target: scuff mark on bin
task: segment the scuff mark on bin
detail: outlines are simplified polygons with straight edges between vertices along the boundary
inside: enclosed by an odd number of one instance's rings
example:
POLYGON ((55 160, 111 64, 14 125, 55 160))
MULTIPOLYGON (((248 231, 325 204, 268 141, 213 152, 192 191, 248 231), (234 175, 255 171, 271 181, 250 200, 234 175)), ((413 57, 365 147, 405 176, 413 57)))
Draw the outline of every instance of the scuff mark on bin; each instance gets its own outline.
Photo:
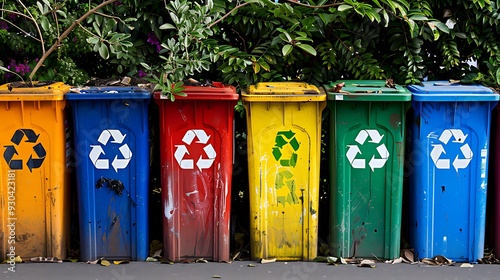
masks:
MULTIPOLYGON (((171 219, 174 213, 174 204, 172 195, 169 195, 168 200, 165 200, 164 205, 164 213, 165 217, 169 220, 171 219)), ((171 190, 168 191, 171 193, 171 190)))
POLYGON ((191 192, 187 192, 186 195, 187 196, 189 197, 191 195, 199 193, 198 192, 198 190, 195 190, 191 192))

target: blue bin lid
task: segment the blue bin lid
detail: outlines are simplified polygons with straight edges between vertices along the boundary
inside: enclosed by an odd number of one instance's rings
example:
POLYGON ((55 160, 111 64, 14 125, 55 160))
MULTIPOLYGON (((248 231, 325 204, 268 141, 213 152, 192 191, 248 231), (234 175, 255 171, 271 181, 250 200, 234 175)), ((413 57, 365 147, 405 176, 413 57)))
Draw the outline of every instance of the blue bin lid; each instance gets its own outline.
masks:
POLYGON ((481 85, 466 85, 458 83, 451 83, 447 81, 427 81, 422 83, 422 85, 409 85, 407 87, 412 94, 412 100, 417 101, 447 102, 486 101, 498 101, 500 97, 496 92, 489 88, 481 85))
POLYGON ((151 93, 148 91, 139 87, 122 87, 104 86, 102 87, 94 87, 74 88, 70 90, 71 91, 64 96, 68 100, 98 100, 121 99, 150 99, 151 93))

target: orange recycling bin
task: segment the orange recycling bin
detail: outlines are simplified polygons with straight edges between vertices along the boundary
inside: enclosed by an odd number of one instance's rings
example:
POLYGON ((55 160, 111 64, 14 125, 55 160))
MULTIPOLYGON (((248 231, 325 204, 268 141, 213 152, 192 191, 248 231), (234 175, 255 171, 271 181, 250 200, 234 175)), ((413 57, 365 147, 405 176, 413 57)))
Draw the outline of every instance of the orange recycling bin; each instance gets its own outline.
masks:
POLYGON ((69 142, 66 137, 68 128, 64 115, 65 102, 64 95, 71 88, 63 83, 54 83, 42 86, 39 82, 36 87, 12 88, 7 84, 0 86, 0 144, 2 151, 0 166, 0 261, 6 260, 11 263, 17 255, 25 260, 34 257, 56 257, 62 259, 66 257, 66 251, 69 239, 69 219, 68 158, 66 154, 69 142))

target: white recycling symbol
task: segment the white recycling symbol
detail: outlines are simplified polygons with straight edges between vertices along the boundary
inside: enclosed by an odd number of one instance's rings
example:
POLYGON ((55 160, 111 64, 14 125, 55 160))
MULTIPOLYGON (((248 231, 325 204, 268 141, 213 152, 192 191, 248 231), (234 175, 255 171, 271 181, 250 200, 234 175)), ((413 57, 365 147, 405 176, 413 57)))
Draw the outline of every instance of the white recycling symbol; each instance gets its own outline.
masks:
MULTIPOLYGON (((453 135, 454 140, 451 142, 455 143, 464 144, 460 148, 460 149, 464 158, 459 158, 459 155, 456 156, 452 164, 457 173, 459 169, 466 169, 472 159, 473 153, 468 143, 464 143, 468 135, 464 135, 463 131, 459 129, 447 129, 442 132, 438 140, 446 146, 449 142, 453 135)), ((442 154, 446 154, 445 149, 442 144, 431 144, 433 148, 430 155, 437 169, 450 169, 450 159, 441 159, 442 154)))
POLYGON ((206 133, 204 130, 198 129, 193 129, 186 132, 182 140, 186 145, 175 145, 176 149, 174 153, 174 157, 182 169, 194 169, 194 160, 185 157, 190 154, 187 146, 191 145, 191 144, 196 137, 198 139, 196 143, 206 144, 203 149, 207 157, 208 158, 204 158, 201 154, 196 163, 196 165, 201 172, 203 169, 207 169, 211 167, 216 157, 216 152, 212 145, 213 144, 207 144, 210 137, 206 133))
MULTIPOLYGON (((388 160, 390 154, 387 148, 383 142, 376 149, 381 158, 375 158, 375 155, 373 155, 368 164, 373 172, 376 168, 382 168, 388 160)), ((377 130, 369 129, 365 130, 361 130, 356 137, 355 141, 361 145, 364 145, 367 139, 370 138, 369 143, 379 144, 384 136, 380 134, 377 130)), ((347 145, 348 149, 346 155, 352 167, 358 169, 362 169, 366 168, 366 160, 357 158, 356 157, 358 153, 361 154, 361 150, 358 145, 347 145)))
MULTIPOLYGON (((109 169, 109 159, 101 159, 100 156, 105 154, 103 147, 100 145, 90 145, 91 149, 89 156, 96 169, 109 169)), ((118 169, 125 169, 128 165, 132 157, 132 153, 128 145, 125 143, 119 147, 119 151, 120 151, 123 158, 118 158, 118 155, 115 156, 111 164, 115 171, 118 172, 118 169)), ((123 134, 118 130, 108 129, 102 131, 98 139, 98 142, 105 146, 107 145, 109 140, 112 139, 110 143, 122 144, 127 134, 123 134)))

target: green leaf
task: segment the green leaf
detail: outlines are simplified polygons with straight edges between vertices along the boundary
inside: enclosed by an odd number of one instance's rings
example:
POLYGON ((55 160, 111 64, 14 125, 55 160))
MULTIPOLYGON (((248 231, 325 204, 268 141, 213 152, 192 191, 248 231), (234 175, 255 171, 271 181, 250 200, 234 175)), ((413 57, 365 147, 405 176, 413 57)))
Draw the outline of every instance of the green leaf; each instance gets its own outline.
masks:
POLYGON ((283 56, 287 56, 290 52, 291 54, 291 52, 293 48, 293 46, 289 44, 288 44, 284 46, 283 45, 282 52, 283 56))
POLYGON ((434 37, 434 41, 437 41, 439 39, 440 35, 439 31, 438 30, 434 24, 430 22, 427 23, 432 32, 434 37))
POLYGON ((166 23, 162 25, 158 28, 163 30, 170 29, 175 29, 177 28, 173 25, 169 23, 166 23))
POLYGON ((41 14, 44 14, 44 8, 42 4, 43 3, 41 3, 37 1, 36 5, 37 5, 39 9, 41 14))
POLYGON ((297 48, 298 47, 310 54, 314 56, 316 56, 317 53, 315 49, 311 46, 307 44, 297 44, 297 48))
POLYGON ((495 76, 497 86, 498 85, 500 85, 500 67, 498 68, 497 68, 495 76))
POLYGON ((102 36, 100 28, 96 21, 94 21, 93 24, 94 29, 98 36, 102 36))
POLYGON ((285 35, 287 40, 284 41, 291 42, 292 40, 292 39, 290 35, 287 31, 280 28, 277 29, 283 33, 281 34, 284 34, 285 35))
POLYGON ((432 21, 431 23, 435 25, 439 30, 445 33, 449 33, 450 31, 447 25, 439 21, 432 21))
POLYGON ((222 73, 228 73, 232 71, 233 70, 232 66, 228 66, 222 69, 222 73))
POLYGON ((259 64, 256 62, 257 63, 253 63, 252 65, 254 73, 257 74, 260 72, 260 68, 261 68, 259 64))
POLYGON ((343 4, 339 6, 338 9, 339 12, 344 12, 342 11, 348 10, 354 8, 350 5, 343 4))
POLYGON ((262 68, 267 71, 270 71, 270 67, 268 63, 264 61, 263 61, 259 62, 259 63, 261 67, 262 68))
POLYGON ((66 18, 67 18, 67 14, 63 11, 62 10, 58 10, 55 12, 61 16, 61 17, 66 18))
POLYGON ((148 64, 141 62, 140 65, 141 65, 147 70, 151 70, 151 68, 148 64))
POLYGON ((101 45, 99 49, 99 53, 102 58, 107 59, 109 58, 109 50, 106 44, 101 44, 101 45))
POLYGON ((426 16, 422 15, 413 15, 408 18, 414 21, 424 21, 429 19, 426 16))
POLYGON ((50 27, 50 24, 47 18, 46 17, 42 17, 41 20, 41 25, 43 30, 48 31, 50 27))

